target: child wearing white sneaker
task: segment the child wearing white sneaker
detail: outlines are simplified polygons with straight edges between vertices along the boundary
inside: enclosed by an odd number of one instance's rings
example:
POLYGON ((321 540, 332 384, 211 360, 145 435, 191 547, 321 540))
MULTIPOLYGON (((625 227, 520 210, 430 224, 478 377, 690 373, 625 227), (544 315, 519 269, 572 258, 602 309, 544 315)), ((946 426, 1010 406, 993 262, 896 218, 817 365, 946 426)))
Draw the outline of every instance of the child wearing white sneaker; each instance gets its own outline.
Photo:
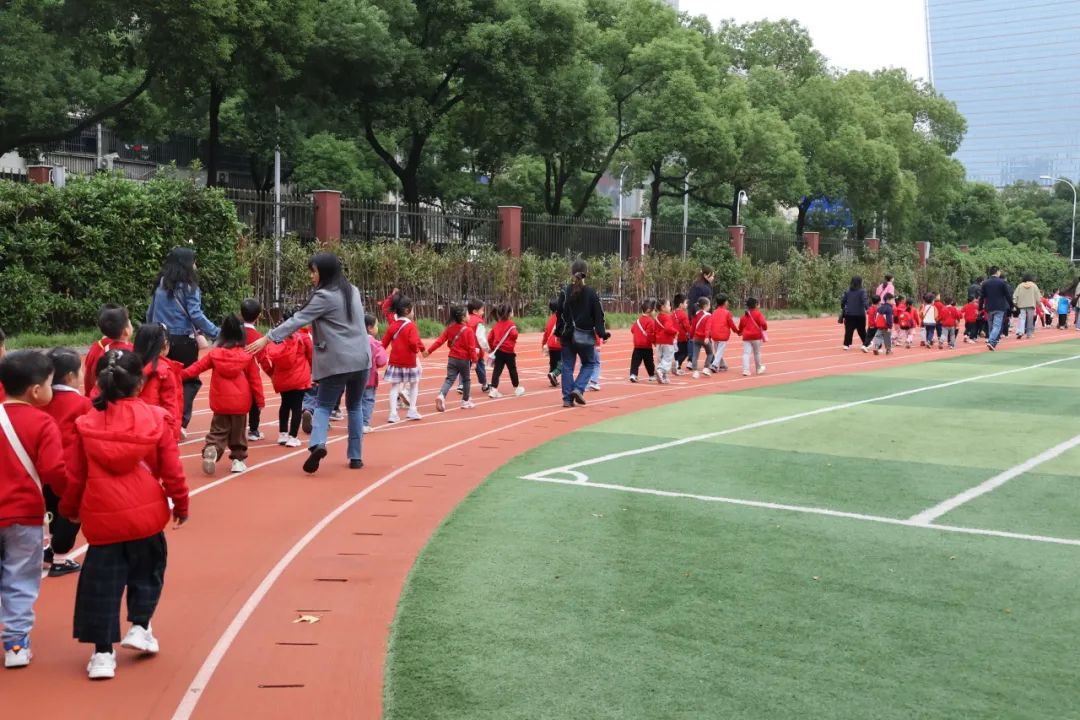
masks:
MULTIPOLYGON (((280 395, 278 444, 290 448, 300 448, 302 444, 298 437, 302 420, 304 396, 312 387, 313 342, 310 334, 298 331, 286 337, 281 343, 271 343, 264 351, 274 390, 280 395)), ((282 321, 288 320, 295 314, 293 310, 283 312, 282 321)))
POLYGON ((751 372, 751 355, 758 375, 763 374, 766 368, 762 362, 761 349, 768 327, 765 317, 758 309, 758 302, 756 298, 751 297, 746 300, 746 311, 741 318, 737 332, 743 337, 743 376, 749 376, 751 372))
MULTIPOLYGON (((94 410, 76 420, 76 443, 70 455, 69 480, 60 502, 60 514, 82 523, 82 531, 89 546, 78 582, 74 612, 74 638, 95 647, 87 668, 90 679, 107 679, 115 676, 116 656, 113 645, 120 640, 120 605, 126 589, 127 619, 132 623, 122 646, 146 654, 156 654, 160 648, 150 626, 160 599, 166 566, 167 546, 163 531, 171 516, 179 527, 188 517, 189 493, 175 435, 165 411, 138 398, 143 368, 142 360, 133 353, 111 351, 100 361, 98 377, 99 395, 93 400, 94 410)), ((243 431, 247 413, 239 413, 240 427, 243 431)))
POLYGON ((495 358, 490 386, 489 397, 495 399, 503 396, 498 390, 500 377, 504 368, 508 371, 511 383, 515 390, 514 395, 521 396, 525 393, 524 388, 520 385, 516 363, 516 343, 518 336, 518 329, 513 320, 513 312, 511 306, 506 303, 496 306, 495 313, 498 321, 489 333, 488 338, 488 343, 495 358))
POLYGON ((436 407, 439 412, 445 412, 446 406, 445 399, 447 394, 460 379, 462 393, 462 409, 470 409, 475 406, 471 401, 471 378, 472 362, 479 360, 480 350, 475 334, 467 322, 466 307, 453 305, 450 309, 450 321, 442 334, 422 355, 426 358, 445 343, 448 347, 449 353, 446 378, 436 399, 436 407))
POLYGON ((387 366, 389 357, 385 349, 377 338, 378 332, 378 325, 377 318, 370 314, 365 314, 365 321, 371 352, 372 366, 362 398, 363 430, 364 434, 372 432, 373 428, 371 424, 376 400, 376 395, 379 382, 379 370, 387 366))
POLYGON ((656 320, 658 309, 658 302, 654 299, 650 298, 643 301, 641 308, 642 314, 631 327, 631 333, 634 347, 631 358, 629 379, 631 383, 637 383, 640 366, 644 363, 649 380, 653 381, 655 377, 654 352, 653 348, 656 342, 656 320))
POLYGON ((382 340, 383 347, 390 350, 389 361, 384 379, 391 384, 389 396, 390 408, 389 423, 401 422, 398 413, 398 400, 403 387, 407 387, 408 412, 407 419, 417 421, 423 419, 417 408, 417 399, 421 374, 421 366, 417 357, 425 348, 413 319, 413 301, 406 296, 402 295, 397 298, 397 317, 389 326, 382 340))

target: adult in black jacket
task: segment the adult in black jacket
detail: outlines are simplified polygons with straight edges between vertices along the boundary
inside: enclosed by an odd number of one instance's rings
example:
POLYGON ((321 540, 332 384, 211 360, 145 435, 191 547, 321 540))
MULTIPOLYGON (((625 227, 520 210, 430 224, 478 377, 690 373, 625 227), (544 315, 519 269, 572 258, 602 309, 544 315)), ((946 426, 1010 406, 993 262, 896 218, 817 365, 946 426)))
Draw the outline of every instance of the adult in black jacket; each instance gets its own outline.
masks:
POLYGON ((699 273, 698 277, 688 291, 687 296, 689 312, 692 314, 697 312, 697 306, 698 300, 702 297, 709 297, 711 302, 713 295, 712 283, 715 277, 715 272, 710 266, 702 266, 699 273))
POLYGON ((579 258, 571 264, 572 281, 560 295, 557 306, 557 322, 556 331, 562 341, 562 353, 561 358, 563 407, 572 407, 575 403, 585 406, 584 391, 596 368, 596 336, 606 340, 611 337, 606 329, 604 312, 596 292, 585 284, 588 270, 587 263, 579 258), (574 376, 574 365, 580 359, 581 366, 576 380, 574 376))
POLYGON ((859 336, 863 348, 867 348, 866 329, 866 317, 869 306, 869 299, 866 291, 863 287, 863 279, 859 276, 854 276, 851 280, 849 290, 844 293, 841 299, 841 317, 845 328, 843 344, 843 350, 849 350, 855 333, 859 336))
POLYGON ((1013 306, 1013 290, 1001 276, 1001 271, 996 267, 991 266, 988 270, 988 277, 982 284, 980 291, 979 310, 986 310, 989 316, 989 335, 987 345, 988 349, 995 350, 1002 334, 1006 314, 1011 313, 1013 306))

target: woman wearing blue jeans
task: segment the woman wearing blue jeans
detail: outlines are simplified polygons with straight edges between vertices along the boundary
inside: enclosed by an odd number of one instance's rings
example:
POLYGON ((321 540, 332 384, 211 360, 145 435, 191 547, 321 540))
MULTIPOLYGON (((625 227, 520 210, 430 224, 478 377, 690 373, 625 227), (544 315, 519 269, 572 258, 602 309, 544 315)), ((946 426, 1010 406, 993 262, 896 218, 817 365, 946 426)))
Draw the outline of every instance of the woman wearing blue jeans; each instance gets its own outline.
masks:
POLYGON ((249 353, 258 353, 270 342, 281 342, 292 333, 310 324, 314 343, 312 378, 318 383, 317 400, 309 446, 309 456, 302 465, 305 472, 314 474, 327 454, 326 448, 331 413, 344 393, 348 425, 347 458, 351 469, 362 469, 363 416, 361 403, 371 365, 370 343, 365 328, 363 304, 359 291, 344 276, 338 258, 330 253, 317 253, 309 262, 311 282, 315 289, 308 302, 289 319, 246 348, 249 353))
POLYGON ((604 312, 596 292, 585 284, 588 268, 584 260, 579 259, 574 261, 571 267, 572 281, 560 295, 557 306, 557 320, 556 331, 562 342, 561 358, 563 407, 569 408, 576 404, 585 405, 584 393, 589 382, 594 377, 598 363, 595 342, 597 335, 607 341, 611 335, 606 331, 604 312), (574 370, 577 360, 582 366, 575 380, 574 370))

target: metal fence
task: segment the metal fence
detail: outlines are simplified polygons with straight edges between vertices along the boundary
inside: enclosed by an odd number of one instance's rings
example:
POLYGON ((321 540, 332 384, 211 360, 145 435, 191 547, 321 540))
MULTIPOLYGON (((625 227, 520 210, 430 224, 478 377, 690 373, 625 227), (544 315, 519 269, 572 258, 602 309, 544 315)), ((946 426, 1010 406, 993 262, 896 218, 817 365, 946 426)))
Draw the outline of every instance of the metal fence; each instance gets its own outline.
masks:
POLYGON ((857 240, 839 237, 829 238, 821 237, 819 240, 819 253, 824 256, 832 256, 855 257, 859 249, 866 244, 857 240))
POLYGON ((359 242, 390 242, 403 241, 440 246, 457 245, 480 246, 497 246, 501 224, 498 212, 491 210, 471 211, 467 214, 445 212, 442 208, 428 205, 409 205, 343 198, 341 209, 341 232, 343 240, 359 242))
POLYGON ((553 217, 545 215, 525 213, 522 217, 522 251, 530 250, 541 256, 555 255, 566 256, 599 256, 619 254, 622 259, 628 259, 630 247, 630 223, 626 221, 611 220, 604 224, 598 224, 586 219, 570 217, 553 217))
POLYGON ((794 234, 789 236, 746 236, 744 244, 744 253, 755 263, 780 263, 785 261, 789 250, 794 247, 804 247, 794 234))
POLYGON ((649 245, 651 251, 664 253, 676 256, 680 256, 691 251, 695 243, 701 240, 709 241, 719 238, 726 241, 729 236, 727 228, 713 228, 689 227, 684 231, 681 225, 673 225, 653 224, 650 232, 649 245))
MULTIPOLYGON (((254 236, 260 238, 274 236, 274 198, 273 193, 233 188, 222 188, 226 198, 235 204, 238 219, 249 228, 254 236)), ((293 194, 281 196, 281 213, 285 234, 294 234, 303 239, 314 239, 314 206, 310 195, 293 194)))
POLYGON ((25 171, 3 170, 5 171, 0 171, 0 180, 5 180, 24 183, 28 181, 28 177, 25 171))

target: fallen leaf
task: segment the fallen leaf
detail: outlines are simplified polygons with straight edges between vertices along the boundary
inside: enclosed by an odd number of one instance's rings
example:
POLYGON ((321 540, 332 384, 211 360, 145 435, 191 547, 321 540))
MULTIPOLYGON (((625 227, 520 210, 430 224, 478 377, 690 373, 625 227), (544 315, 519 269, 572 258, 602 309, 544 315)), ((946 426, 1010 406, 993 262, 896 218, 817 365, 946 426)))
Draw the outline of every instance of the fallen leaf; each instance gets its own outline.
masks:
POLYGON ((956 560, 956 556, 950 556, 949 560, 956 560))
POLYGON ((818 576, 813 576, 812 580, 819 581, 820 579, 820 577, 818 576))
POLYGON ((593 517, 599 518, 603 518, 604 517, 603 514, 592 513, 593 517))
POLYGON ((1012 614, 1012 610, 1008 608, 1007 608, 1003 611, 1007 614, 1012 614))
POLYGON ((293 621, 293 624, 303 623, 312 624, 319 622, 322 619, 318 616, 310 615, 301 615, 293 621))

